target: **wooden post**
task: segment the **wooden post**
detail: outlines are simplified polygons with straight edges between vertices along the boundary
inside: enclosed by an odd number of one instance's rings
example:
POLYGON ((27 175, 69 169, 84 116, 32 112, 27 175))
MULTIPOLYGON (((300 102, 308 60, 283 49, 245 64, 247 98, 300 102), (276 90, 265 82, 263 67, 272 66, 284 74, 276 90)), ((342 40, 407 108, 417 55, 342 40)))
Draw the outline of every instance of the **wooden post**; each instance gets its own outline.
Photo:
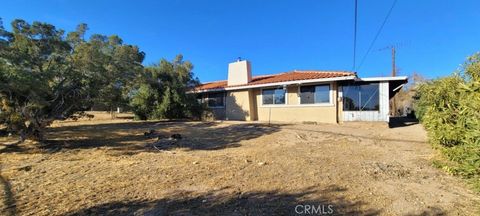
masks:
POLYGON ((392 50, 392 76, 395 77, 396 75, 396 71, 395 58, 395 54, 396 56, 395 52, 395 48, 393 45, 392 50))
MULTIPOLYGON (((395 46, 392 46, 392 77, 394 77, 396 76, 396 72, 395 57, 396 53, 395 52, 395 46)), ((391 106, 391 113, 393 117, 397 116, 397 111, 395 97, 396 96, 392 97, 391 106)))

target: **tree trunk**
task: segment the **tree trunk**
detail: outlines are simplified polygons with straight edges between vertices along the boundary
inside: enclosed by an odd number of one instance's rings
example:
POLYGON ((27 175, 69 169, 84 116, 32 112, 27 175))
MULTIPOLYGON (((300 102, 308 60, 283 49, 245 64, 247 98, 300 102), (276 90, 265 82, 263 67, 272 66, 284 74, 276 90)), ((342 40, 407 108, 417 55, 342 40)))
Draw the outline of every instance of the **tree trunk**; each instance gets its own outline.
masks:
POLYGON ((43 141, 44 139, 44 132, 45 128, 40 125, 42 124, 30 124, 29 126, 24 129, 23 128, 20 132, 20 143, 23 143, 26 139, 37 141, 43 141))

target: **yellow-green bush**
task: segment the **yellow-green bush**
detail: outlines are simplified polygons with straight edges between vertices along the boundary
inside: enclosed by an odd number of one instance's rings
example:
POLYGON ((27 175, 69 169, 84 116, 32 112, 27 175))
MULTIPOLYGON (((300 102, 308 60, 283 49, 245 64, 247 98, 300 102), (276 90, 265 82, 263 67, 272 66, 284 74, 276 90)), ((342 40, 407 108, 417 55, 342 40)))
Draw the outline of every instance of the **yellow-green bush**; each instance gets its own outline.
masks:
POLYGON ((453 174, 460 175, 473 180, 480 190, 480 169, 480 54, 478 53, 469 57, 462 70, 450 76, 430 81, 422 84, 418 86, 415 104, 417 116, 428 132, 430 139, 435 147, 439 148, 442 152, 451 162, 442 167, 453 174))

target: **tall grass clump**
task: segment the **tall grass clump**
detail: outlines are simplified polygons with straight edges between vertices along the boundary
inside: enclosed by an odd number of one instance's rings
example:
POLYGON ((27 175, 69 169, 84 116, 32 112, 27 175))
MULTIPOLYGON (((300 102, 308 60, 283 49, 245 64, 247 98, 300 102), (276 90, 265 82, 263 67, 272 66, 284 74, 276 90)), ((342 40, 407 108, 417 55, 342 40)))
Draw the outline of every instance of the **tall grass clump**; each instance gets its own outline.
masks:
POLYGON ((417 118, 421 121, 428 133, 432 144, 443 153, 443 157, 449 160, 436 161, 436 164, 451 174, 462 176, 472 182, 477 191, 480 191, 480 52, 467 59, 461 70, 447 77, 437 79, 420 84, 417 88, 417 93, 415 97, 415 106, 417 118))

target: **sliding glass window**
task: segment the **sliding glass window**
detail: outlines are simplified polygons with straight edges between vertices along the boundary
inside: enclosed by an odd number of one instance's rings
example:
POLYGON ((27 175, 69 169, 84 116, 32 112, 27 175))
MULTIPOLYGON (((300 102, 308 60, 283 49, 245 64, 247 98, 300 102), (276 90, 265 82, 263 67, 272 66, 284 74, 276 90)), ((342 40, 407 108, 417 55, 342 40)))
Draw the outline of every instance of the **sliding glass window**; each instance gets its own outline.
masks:
POLYGON ((330 85, 326 84, 328 85, 322 85, 302 86, 300 88, 300 104, 313 104, 326 103, 330 103, 330 85))
POLYGON ((356 84, 344 86, 342 87, 343 93, 343 111, 379 111, 379 83, 368 83, 366 84, 356 84))
POLYGON ((286 91, 283 89, 265 89, 263 90, 262 91, 262 101, 263 105, 270 105, 285 104, 285 97, 286 91))

